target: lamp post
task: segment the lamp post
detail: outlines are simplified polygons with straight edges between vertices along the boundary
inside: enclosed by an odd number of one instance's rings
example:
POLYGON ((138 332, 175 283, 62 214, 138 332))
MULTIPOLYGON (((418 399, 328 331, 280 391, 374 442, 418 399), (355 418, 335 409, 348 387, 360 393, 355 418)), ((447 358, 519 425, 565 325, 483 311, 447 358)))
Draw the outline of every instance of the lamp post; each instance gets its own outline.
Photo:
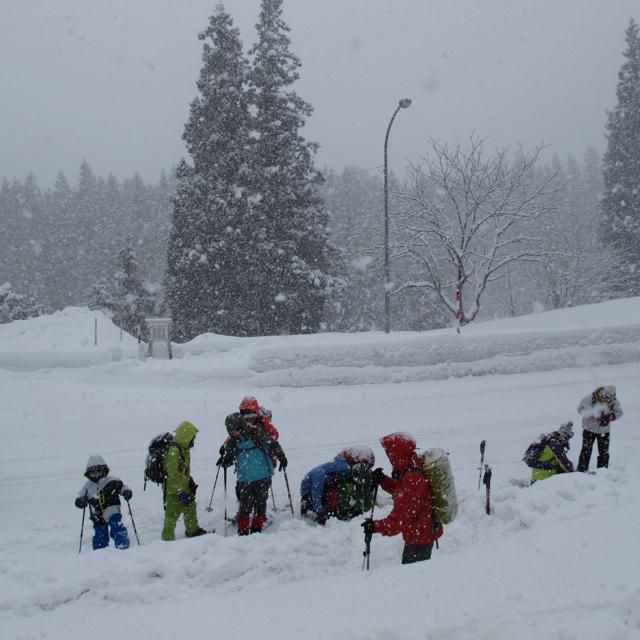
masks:
POLYGON ((385 308, 385 333, 390 333, 390 270, 389 247, 389 209, 388 186, 388 162, 387 158, 388 142, 390 131, 395 118, 400 109, 408 108, 411 105, 412 99, 404 98, 399 100, 398 104, 389 122, 386 132, 384 146, 384 167, 383 171, 384 175, 384 253, 385 275, 384 285, 385 287, 385 296, 384 300, 385 308))

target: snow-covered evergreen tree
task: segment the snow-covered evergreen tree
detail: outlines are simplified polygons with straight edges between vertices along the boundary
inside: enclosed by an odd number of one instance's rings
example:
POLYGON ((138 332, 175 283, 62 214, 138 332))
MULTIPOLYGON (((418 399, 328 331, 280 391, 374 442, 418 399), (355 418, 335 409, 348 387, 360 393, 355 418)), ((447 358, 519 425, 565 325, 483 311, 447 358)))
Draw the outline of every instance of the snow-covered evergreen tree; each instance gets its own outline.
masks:
POLYGON ((339 249, 344 270, 340 275, 345 279, 346 285, 340 296, 332 296, 326 316, 329 329, 337 331, 369 331, 382 326, 384 290, 383 273, 381 268, 376 269, 376 260, 381 263, 383 235, 382 214, 382 181, 380 175, 349 165, 341 174, 329 172, 321 188, 321 192, 330 216, 329 228, 330 240, 339 249))
POLYGON ((152 292, 142 284, 139 274, 139 263, 131 244, 131 239, 127 238, 114 260, 112 267, 114 273, 110 276, 103 276, 94 283, 88 295, 88 306, 93 309, 100 309, 108 313, 116 324, 132 335, 136 335, 144 327, 144 318, 154 312, 156 301, 152 292))
POLYGON ((43 315, 51 311, 44 306, 37 303, 30 297, 24 294, 19 294, 14 291, 10 283, 6 282, 0 286, 0 324, 11 322, 15 320, 22 320, 43 315))
POLYGON ((628 267, 634 275, 633 290, 619 294, 631 293, 636 294, 640 292, 640 32, 637 24, 632 18, 626 31, 626 48, 624 52, 625 59, 618 74, 617 95, 617 105, 609 113, 606 127, 608 144, 604 159, 604 171, 605 189, 602 205, 606 238, 612 244, 623 250, 626 256, 628 267))
POLYGON ((243 53, 239 32, 220 3, 206 28, 198 37, 203 40, 202 67, 197 85, 200 94, 191 103, 190 114, 183 136, 193 161, 192 167, 182 160, 176 171, 177 186, 174 201, 173 223, 168 250, 167 300, 174 322, 175 335, 179 339, 189 339, 202 332, 210 331, 233 334, 244 334, 243 288, 237 280, 252 262, 244 227, 249 209, 247 188, 247 150, 249 138, 249 123, 246 87, 248 63, 243 53))
POLYGON ((264 334, 312 332, 320 328, 326 299, 337 282, 329 274, 338 257, 331 252, 327 239, 327 214, 317 190, 323 178, 313 165, 317 145, 304 139, 299 132, 313 108, 292 89, 299 76, 300 60, 290 51, 289 28, 282 19, 282 0, 262 0, 259 21, 256 26, 258 38, 251 50, 253 60, 250 79, 253 137, 251 160, 251 195, 250 242, 253 258, 251 272, 247 274, 255 304, 251 332, 264 334))
POLYGON ((48 301, 55 308, 60 309, 79 301, 75 294, 75 279, 74 272, 78 268, 73 205, 73 192, 64 173, 58 172, 53 190, 47 194, 46 234, 43 240, 43 259, 48 266, 43 275, 48 301))

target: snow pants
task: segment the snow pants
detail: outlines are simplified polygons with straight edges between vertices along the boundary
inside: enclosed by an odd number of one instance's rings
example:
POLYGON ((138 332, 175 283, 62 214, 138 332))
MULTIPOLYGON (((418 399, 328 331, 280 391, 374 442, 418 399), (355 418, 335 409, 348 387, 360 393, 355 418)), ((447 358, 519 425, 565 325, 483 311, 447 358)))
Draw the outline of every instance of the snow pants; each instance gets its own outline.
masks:
POLYGON ((262 531, 266 518, 266 512, 269 488, 271 487, 271 477, 249 483, 241 482, 237 482, 236 487, 236 495, 239 503, 239 507, 237 519, 238 534, 243 535, 262 531))
POLYGON ((433 546, 433 542, 425 545, 413 545, 405 543, 402 558, 402 564, 409 564, 430 559, 433 546))
POLYGON ((128 532, 125 526, 122 522, 122 517, 120 513, 116 513, 110 517, 108 522, 94 523, 94 533, 92 541, 92 546, 94 550, 104 548, 109 545, 109 536, 113 539, 116 549, 125 549, 129 548, 129 543, 128 532))
POLYGON ((594 442, 597 440, 598 451, 597 462, 597 468, 606 467, 607 469, 609 461, 609 455, 610 433, 601 434, 597 434, 591 431, 583 430, 582 437, 582 446, 577 467, 577 471, 584 472, 588 470, 594 442))
POLYGON ((165 513, 164 524, 161 536, 162 540, 169 541, 175 540, 175 530, 178 519, 183 515, 185 528, 187 534, 193 534, 200 528, 198 522, 195 500, 186 506, 178 499, 177 495, 165 495, 164 507, 165 513))

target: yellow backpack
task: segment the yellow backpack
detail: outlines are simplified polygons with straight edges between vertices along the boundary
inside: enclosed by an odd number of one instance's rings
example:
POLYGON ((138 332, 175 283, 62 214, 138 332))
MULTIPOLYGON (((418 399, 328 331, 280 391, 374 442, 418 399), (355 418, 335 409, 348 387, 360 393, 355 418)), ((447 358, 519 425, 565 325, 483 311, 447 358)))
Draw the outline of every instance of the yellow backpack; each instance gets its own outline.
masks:
POLYGON ((458 504, 454 480, 448 455, 445 451, 439 448, 430 448, 420 454, 422 472, 431 487, 435 505, 435 513, 437 520, 443 524, 450 524, 455 519, 458 509, 458 504))

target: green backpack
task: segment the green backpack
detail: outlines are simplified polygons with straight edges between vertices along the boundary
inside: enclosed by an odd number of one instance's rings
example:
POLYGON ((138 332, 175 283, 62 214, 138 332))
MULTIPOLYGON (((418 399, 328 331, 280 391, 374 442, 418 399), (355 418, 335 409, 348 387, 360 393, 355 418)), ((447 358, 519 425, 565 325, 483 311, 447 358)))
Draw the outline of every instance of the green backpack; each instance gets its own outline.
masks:
POLYGON ((432 448, 424 451, 420 456, 422 463, 421 468, 424 475, 431 487, 435 505, 435 514, 438 521, 443 524, 449 524, 454 521, 458 510, 458 504, 454 480, 448 455, 445 451, 439 448, 432 448))

